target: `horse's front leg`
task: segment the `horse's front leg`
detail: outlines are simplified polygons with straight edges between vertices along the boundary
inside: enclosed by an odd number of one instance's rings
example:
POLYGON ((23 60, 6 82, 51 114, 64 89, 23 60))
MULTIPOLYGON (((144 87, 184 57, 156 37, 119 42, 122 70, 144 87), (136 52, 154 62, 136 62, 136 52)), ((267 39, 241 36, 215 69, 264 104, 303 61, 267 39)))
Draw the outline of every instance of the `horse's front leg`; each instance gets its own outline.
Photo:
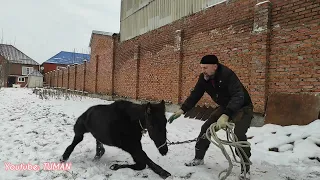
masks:
POLYGON ((165 179, 170 176, 172 175, 167 171, 165 170, 161 167, 152 161, 142 149, 140 150, 142 151, 140 156, 145 158, 142 159, 145 159, 147 165, 156 173, 160 176, 165 179))
POLYGON ((125 150, 129 153, 130 153, 133 159, 136 163, 137 164, 113 164, 109 169, 116 170, 123 168, 130 168, 134 170, 140 170, 144 169, 147 164, 153 171, 164 179, 170 176, 171 176, 171 174, 152 161, 143 150, 140 143, 140 146, 136 148, 137 149, 130 149, 132 148, 125 150))

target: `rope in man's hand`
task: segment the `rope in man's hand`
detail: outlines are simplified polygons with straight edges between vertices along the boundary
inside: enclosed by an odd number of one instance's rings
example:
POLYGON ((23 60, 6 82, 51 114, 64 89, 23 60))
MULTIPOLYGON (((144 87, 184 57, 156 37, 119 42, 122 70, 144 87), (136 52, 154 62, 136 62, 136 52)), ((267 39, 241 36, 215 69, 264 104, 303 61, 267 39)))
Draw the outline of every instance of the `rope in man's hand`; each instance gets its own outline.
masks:
POLYGON ((229 168, 226 169, 221 172, 220 172, 218 176, 220 180, 225 180, 231 173, 233 166, 232 162, 230 157, 226 151, 225 147, 222 145, 229 145, 230 148, 232 153, 235 160, 235 162, 240 163, 244 170, 244 179, 246 179, 246 170, 245 165, 251 165, 252 163, 242 148, 245 147, 250 147, 250 143, 247 141, 238 141, 238 139, 233 130, 236 124, 232 123, 227 123, 226 126, 228 126, 222 130, 225 130, 227 135, 227 140, 223 140, 219 138, 218 137, 216 133, 219 129, 217 125, 217 123, 213 123, 207 130, 205 134, 206 138, 211 142, 221 149, 222 152, 228 161, 229 163, 229 168), (235 149, 239 155, 240 161, 237 160, 231 146, 235 147, 235 149), (219 177, 223 174, 221 173, 226 173, 223 177, 219 177), (244 158, 246 158, 247 161, 245 163, 244 158), (243 157, 244 154, 245 157, 243 157))

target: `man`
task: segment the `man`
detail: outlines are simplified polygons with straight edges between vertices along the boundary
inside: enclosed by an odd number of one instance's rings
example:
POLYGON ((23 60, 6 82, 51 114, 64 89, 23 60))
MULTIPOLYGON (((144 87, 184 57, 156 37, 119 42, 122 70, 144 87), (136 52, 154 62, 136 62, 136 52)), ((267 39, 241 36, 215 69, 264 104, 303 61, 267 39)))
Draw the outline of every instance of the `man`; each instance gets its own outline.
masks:
MULTIPOLYGON (((230 121, 235 123, 235 127, 234 131, 239 141, 247 141, 246 133, 251 124, 251 120, 253 117, 253 106, 249 94, 234 72, 227 67, 219 63, 218 58, 214 55, 206 55, 201 60, 200 65, 202 69, 202 72, 199 77, 194 89, 178 111, 175 112, 168 120, 170 123, 181 115, 192 109, 206 92, 211 96, 212 100, 216 102, 219 106, 211 115, 209 119, 202 125, 200 135, 199 133, 195 147, 195 156, 193 160, 185 164, 187 166, 195 166, 204 164, 203 160, 206 152, 211 142, 203 136, 212 123, 216 122, 219 129, 226 127, 226 123, 230 121)), ((249 159, 251 155, 251 148, 249 147, 242 148, 249 159)), ((250 165, 246 165, 246 178, 250 177, 250 165)), ((244 174, 244 168, 241 166, 241 173, 239 178, 243 180, 244 174)), ((247 163, 248 161, 243 154, 242 156, 247 163)), ((236 154, 239 155, 236 150, 236 154)))

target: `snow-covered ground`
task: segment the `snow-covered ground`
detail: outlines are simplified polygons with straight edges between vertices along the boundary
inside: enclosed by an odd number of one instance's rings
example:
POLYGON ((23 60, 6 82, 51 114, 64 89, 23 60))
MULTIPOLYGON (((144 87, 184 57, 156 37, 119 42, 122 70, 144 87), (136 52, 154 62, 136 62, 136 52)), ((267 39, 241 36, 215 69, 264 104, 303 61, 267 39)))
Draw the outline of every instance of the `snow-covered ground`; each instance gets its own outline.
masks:
MULTIPOLYGON (((85 134, 84 140, 75 148, 68 161, 72 163, 70 171, 44 170, 43 164, 47 162, 57 162, 67 146, 71 143, 73 136, 73 125, 77 117, 90 106, 103 103, 113 103, 99 99, 83 97, 74 97, 57 99, 51 98, 42 100, 36 94, 32 93, 32 89, 8 89, 0 89, 0 160, 2 164, 0 175, 0 180, 19 179, 93 179, 97 180, 108 179, 118 180, 139 179, 162 179, 148 168, 141 171, 134 171, 130 169, 121 169, 115 172, 108 168, 114 163, 133 162, 129 154, 117 148, 105 146, 106 152, 99 162, 92 162, 95 152, 95 140, 91 134, 85 134), (37 170, 18 170, 6 169, 8 164, 18 165, 23 164, 37 165, 41 168, 37 170)), ((253 164, 251 171, 251 179, 260 180, 320 180, 320 174, 320 124, 320 120, 316 120, 307 126, 290 126, 284 127, 273 125, 266 125, 262 127, 251 127, 248 131, 247 135, 252 146, 252 155, 251 160, 253 164), (280 152, 269 151, 269 148, 278 148, 280 152), (308 158, 319 158, 312 160, 308 158)), ((218 174, 228 166, 228 162, 216 146, 211 145, 205 157, 205 164, 197 167, 187 167, 183 164, 194 157, 194 142, 185 144, 171 145, 167 156, 161 156, 148 136, 144 136, 142 140, 144 150, 153 161, 161 166, 172 174, 172 179, 218 180, 218 174)), ((203 121, 181 117, 167 126, 168 138, 171 142, 194 139, 198 134, 203 121)), ((237 163, 228 179, 236 179, 240 169, 237 163)), ((225 132, 219 130, 218 134, 220 138, 225 138, 225 132)), ((172 113, 167 113, 168 118, 172 113)))

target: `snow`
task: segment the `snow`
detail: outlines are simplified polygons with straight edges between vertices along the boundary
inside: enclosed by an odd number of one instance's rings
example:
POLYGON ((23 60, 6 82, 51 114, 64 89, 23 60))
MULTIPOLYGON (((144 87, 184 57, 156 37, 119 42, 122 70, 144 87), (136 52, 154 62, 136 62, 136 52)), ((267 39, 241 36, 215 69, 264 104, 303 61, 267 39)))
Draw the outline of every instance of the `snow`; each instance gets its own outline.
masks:
MULTIPOLYGON (((90 106, 98 104, 109 104, 113 102, 95 98, 73 96, 68 99, 50 97, 46 99, 41 99, 29 89, 19 88, 6 88, 0 90, 0 145, 0 160, 3 166, 0 172, 0 179, 78 179, 90 179, 94 180, 107 179, 119 180, 136 179, 162 179, 148 168, 141 171, 134 171, 130 169, 121 169, 115 172, 108 168, 115 163, 133 162, 129 154, 115 147, 105 146, 106 152, 100 161, 94 162, 92 160, 95 154, 95 140, 91 134, 85 134, 83 141, 76 146, 68 161, 72 165, 70 171, 54 170, 43 170, 43 164, 57 162, 67 146, 71 143, 73 136, 73 125, 77 117, 90 106), (5 170, 8 163, 16 165, 23 164, 39 165, 41 169, 35 170, 5 170)), ((253 164, 251 170, 251 179, 264 180, 286 180, 291 179, 298 180, 318 180, 320 175, 320 155, 320 120, 316 120, 305 126, 281 126, 268 124, 261 127, 252 127, 248 130, 247 135, 252 146, 252 153, 251 160, 253 164), (270 148, 278 148, 279 152, 269 151, 270 148)), ((145 135, 142 139, 143 149, 152 160, 173 175, 167 179, 185 179, 218 180, 218 174, 228 167, 228 162, 217 147, 212 144, 207 152, 204 165, 193 167, 187 167, 183 164, 194 157, 194 142, 169 146, 169 153, 165 156, 161 156, 151 140, 145 135)), ((203 121, 181 117, 167 125, 168 139, 172 142, 194 139, 199 133, 203 121)), ((235 164, 232 174, 227 179, 236 179, 240 171, 240 164, 235 164)), ((225 138, 225 132, 221 130, 217 133, 221 139, 225 138)), ((230 149, 226 148, 232 158, 230 149)), ((172 113, 166 113, 168 118, 172 113)))

